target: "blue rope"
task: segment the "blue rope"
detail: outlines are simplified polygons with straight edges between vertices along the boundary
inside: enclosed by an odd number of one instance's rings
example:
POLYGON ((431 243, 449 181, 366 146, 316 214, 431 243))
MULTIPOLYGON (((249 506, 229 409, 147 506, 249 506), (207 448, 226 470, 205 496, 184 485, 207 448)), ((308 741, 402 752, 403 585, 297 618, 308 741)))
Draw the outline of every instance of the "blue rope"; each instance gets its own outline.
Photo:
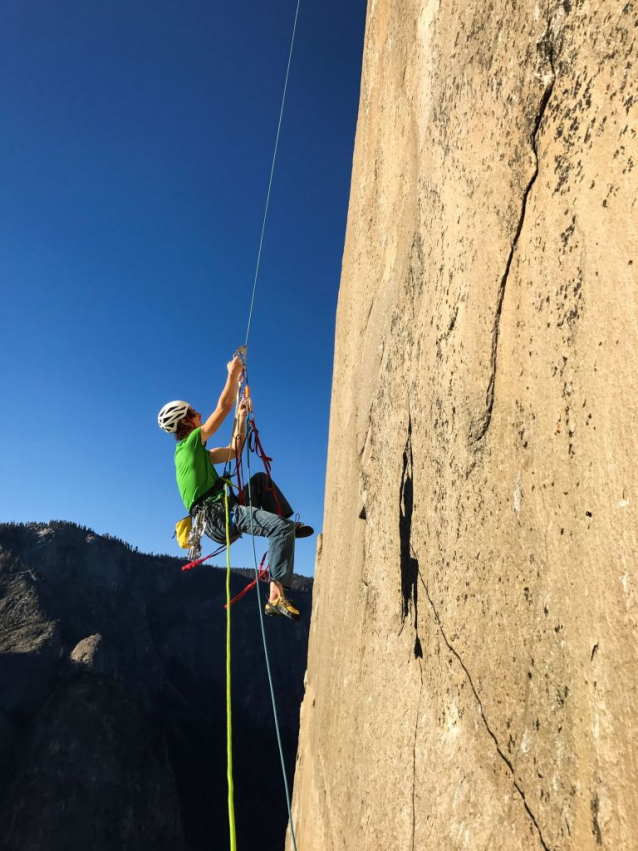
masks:
MULTIPOLYGON (((257 581, 255 587, 265 659, 282 771, 292 842, 294 851, 298 851, 296 841, 292 816, 289 786, 286 771, 273 682, 264 624, 264 618, 259 591, 259 571, 255 543, 252 511, 253 507, 251 485, 250 450, 247 454, 248 488, 248 503, 250 510, 250 531, 254 561, 255 574, 257 581)), ((258 250, 246 334, 244 358, 244 374, 247 382, 247 369, 248 345, 263 247, 278 149, 294 47, 301 0, 297 0, 295 15, 280 110, 269 180, 258 250)), ((250 422, 250 413, 247 420, 250 422)))
POLYGON ((301 0, 297 0, 295 16, 286 73, 273 155, 272 160, 264 214, 259 244, 248 322, 247 326, 245 346, 248 346, 252 318, 257 284, 260 269, 262 252, 264 240, 274 174, 284 110, 297 27, 300 5, 301 0))
POLYGON ((298 851, 297 847, 291 808, 290 794, 284 759, 283 747, 280 732, 276 702, 264 624, 264 618, 259 591, 259 572, 253 525, 251 484, 250 451, 247 451, 248 493, 250 524, 250 530, 254 560, 255 575, 257 579, 255 587, 257 605, 259 616, 268 678, 278 746, 285 790, 286 799, 292 842, 294 851, 298 851))

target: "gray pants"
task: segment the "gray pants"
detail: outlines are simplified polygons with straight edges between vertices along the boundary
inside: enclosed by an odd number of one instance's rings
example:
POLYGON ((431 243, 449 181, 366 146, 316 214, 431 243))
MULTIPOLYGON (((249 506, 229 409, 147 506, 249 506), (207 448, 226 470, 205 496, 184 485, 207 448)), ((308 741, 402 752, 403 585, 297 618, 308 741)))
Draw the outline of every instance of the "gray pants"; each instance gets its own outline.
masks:
MULTIPOLYGON (((250 486, 252 509, 247 504, 242 506, 232 494, 230 500, 230 538, 246 533, 269 538, 268 562, 271 577, 289 588, 291 584, 294 567, 295 525, 289 518, 294 512, 278 487, 272 481, 268 486, 268 478, 265 473, 258 473, 251 477, 250 486), (281 509, 283 517, 277 513, 277 503, 281 509)), ((226 543, 226 523, 224 501, 208 505, 205 534, 217 543, 226 543)), ((248 503, 248 485, 241 491, 245 502, 248 503)))

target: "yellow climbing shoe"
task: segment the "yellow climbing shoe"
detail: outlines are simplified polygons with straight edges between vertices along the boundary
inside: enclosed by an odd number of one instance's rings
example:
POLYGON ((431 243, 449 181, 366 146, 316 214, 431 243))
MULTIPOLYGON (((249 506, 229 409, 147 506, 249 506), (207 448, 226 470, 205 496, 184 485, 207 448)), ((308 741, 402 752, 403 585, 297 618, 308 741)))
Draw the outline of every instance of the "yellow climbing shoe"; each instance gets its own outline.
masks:
POLYGON ((281 595, 277 600, 273 601, 267 600, 265 607, 265 614, 269 616, 282 615, 296 621, 300 620, 300 613, 293 601, 281 595))

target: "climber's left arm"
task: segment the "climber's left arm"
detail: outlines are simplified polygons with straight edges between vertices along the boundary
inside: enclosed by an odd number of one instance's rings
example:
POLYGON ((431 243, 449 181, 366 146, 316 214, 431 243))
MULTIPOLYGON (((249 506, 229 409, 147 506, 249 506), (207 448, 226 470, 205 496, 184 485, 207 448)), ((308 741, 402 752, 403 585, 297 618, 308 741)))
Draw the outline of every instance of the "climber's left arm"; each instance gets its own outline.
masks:
POLYGON ((220 464, 236 458, 238 449, 240 456, 243 449, 246 437, 246 421, 247 405, 244 400, 239 404, 238 417, 230 444, 226 447, 219 447, 208 450, 209 457, 212 464, 220 464))

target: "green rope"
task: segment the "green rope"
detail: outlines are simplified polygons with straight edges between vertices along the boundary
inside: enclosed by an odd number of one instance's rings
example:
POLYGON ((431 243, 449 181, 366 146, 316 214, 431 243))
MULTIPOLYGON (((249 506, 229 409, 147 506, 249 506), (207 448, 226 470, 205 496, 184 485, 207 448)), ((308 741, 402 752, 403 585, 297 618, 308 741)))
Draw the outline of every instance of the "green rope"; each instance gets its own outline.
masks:
POLYGON ((230 553, 230 525, 228 489, 228 485, 224 485, 225 503, 226 535, 226 559, 227 563, 226 586, 227 601, 226 606, 227 613, 226 624, 226 700, 227 722, 227 772, 228 794, 228 807, 230 842, 230 851, 237 851, 236 836, 234 802, 233 762, 232 743, 232 712, 231 689, 231 611, 230 578, 231 574, 230 553))

